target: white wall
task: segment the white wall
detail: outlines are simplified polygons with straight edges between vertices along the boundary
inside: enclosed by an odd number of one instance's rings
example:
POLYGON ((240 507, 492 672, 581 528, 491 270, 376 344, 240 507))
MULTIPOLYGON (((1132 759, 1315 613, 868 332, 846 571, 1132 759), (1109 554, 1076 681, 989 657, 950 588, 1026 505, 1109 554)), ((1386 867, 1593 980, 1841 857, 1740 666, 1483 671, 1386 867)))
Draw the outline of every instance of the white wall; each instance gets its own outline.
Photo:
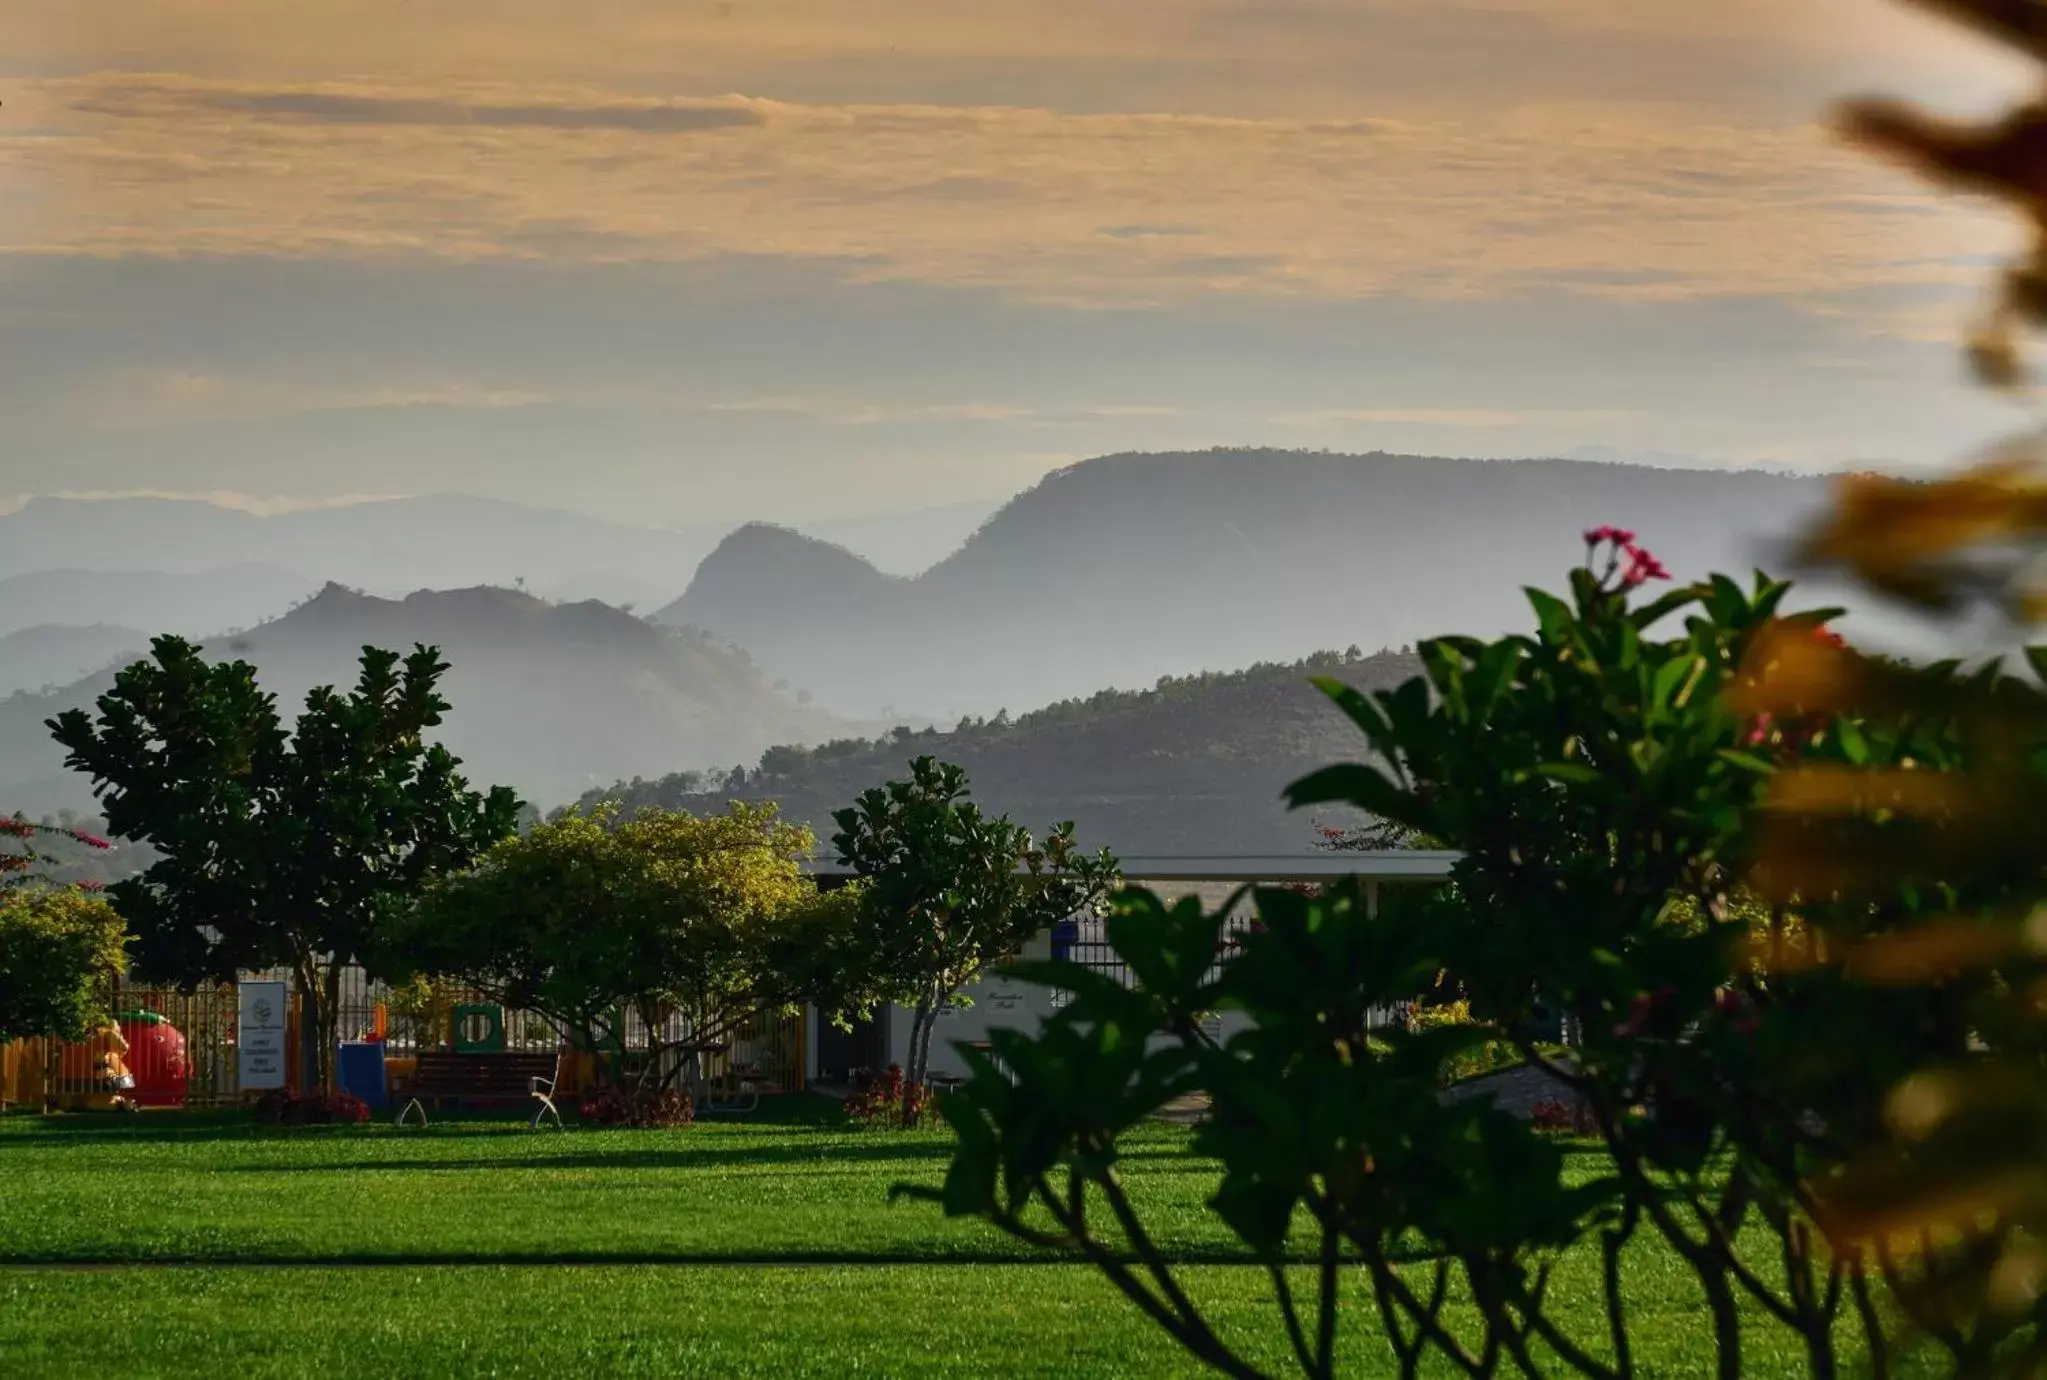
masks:
MULTIPOLYGON (((1037 985, 1014 981, 998 974, 964 990, 973 1005, 940 1013, 933 1030, 929 1064, 930 1074, 965 1075, 965 1062, 952 1047, 952 1041, 982 1041, 991 1028, 1002 1027, 1035 1030, 1052 1011, 1053 990, 1037 985)), ((893 1010, 889 1024, 890 1061, 907 1066, 914 1009, 898 1007, 893 1010)), ((1051 957, 1049 932, 1027 943, 1023 957, 1039 961, 1051 957)))

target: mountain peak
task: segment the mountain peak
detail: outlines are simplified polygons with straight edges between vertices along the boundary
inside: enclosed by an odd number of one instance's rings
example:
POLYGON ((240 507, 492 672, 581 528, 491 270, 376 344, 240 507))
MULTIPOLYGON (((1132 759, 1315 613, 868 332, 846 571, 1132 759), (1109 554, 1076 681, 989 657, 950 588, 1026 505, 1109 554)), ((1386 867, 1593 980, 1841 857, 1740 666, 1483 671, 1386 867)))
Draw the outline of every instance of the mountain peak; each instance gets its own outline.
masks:
POLYGON ((1747 567, 1825 498, 1822 481, 1743 471, 1544 458, 1493 460, 1250 448, 1107 455, 1058 470, 1004 506, 950 556, 913 578, 886 578, 845 551, 760 525, 731 535, 661 618, 730 637, 765 667, 848 713, 981 714, 1213 668, 1291 659, 1328 645, 1405 645, 1442 633, 1490 635, 1523 625, 1522 585, 1554 586, 1583 554, 1579 533, 1599 521, 1630 526, 1683 578, 1747 567))

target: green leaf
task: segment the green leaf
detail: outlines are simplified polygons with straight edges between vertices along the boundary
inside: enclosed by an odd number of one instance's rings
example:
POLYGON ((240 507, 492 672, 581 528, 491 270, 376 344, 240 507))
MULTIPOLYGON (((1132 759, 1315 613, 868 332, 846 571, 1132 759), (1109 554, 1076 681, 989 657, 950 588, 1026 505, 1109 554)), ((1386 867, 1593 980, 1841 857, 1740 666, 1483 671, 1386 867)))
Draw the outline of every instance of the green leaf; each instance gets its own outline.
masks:
POLYGON ((1348 763, 1321 769, 1292 783, 1282 794, 1290 809, 1300 809, 1311 805, 1340 803, 1353 805, 1372 815, 1413 826, 1420 825, 1418 804, 1410 794, 1402 790, 1377 769, 1363 763, 1348 763))
POLYGON ((1334 702, 1363 732, 1367 739, 1377 744, 1391 737, 1391 727, 1381 709, 1367 694, 1353 686, 1332 677, 1313 677, 1311 682, 1334 702))
POLYGON ((1568 605, 1553 595, 1530 586, 1524 589, 1524 593, 1534 610, 1545 642, 1554 645, 1569 642, 1576 617, 1568 605))
POLYGON ((1870 756, 1869 744, 1860 726, 1852 719, 1841 717, 1836 719, 1833 726, 1836 739, 1844 757, 1851 765, 1862 766, 1868 763, 1870 756))
POLYGON ((1646 630, 1673 612, 1700 601, 1704 593, 1704 586, 1694 584, 1668 591, 1647 603, 1632 607, 1629 612, 1630 619, 1638 629, 1646 630))
POLYGON ((1669 712, 1673 718, 1680 716, 1693 702, 1693 697, 1700 684, 1709 675, 1709 663, 1706 657, 1694 654, 1677 657, 1659 672, 1653 687, 1655 703, 1669 712))

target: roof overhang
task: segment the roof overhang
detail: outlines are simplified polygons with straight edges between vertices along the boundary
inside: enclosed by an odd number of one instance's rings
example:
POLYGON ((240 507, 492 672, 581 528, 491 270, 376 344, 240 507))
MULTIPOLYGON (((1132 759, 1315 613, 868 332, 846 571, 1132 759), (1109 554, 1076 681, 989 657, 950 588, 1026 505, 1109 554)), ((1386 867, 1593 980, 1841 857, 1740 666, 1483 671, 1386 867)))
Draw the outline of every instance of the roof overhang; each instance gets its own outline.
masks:
MULTIPOLYGON (((1348 876, 1395 882, 1428 882, 1446 879, 1461 856, 1458 852, 1402 849, 1366 852, 1327 851, 1304 855, 1156 855, 1119 858, 1123 878, 1132 883, 1183 882, 1250 883, 1282 883, 1328 881, 1348 876)), ((817 877, 846 877, 850 870, 830 859, 807 860, 805 870, 817 877)))

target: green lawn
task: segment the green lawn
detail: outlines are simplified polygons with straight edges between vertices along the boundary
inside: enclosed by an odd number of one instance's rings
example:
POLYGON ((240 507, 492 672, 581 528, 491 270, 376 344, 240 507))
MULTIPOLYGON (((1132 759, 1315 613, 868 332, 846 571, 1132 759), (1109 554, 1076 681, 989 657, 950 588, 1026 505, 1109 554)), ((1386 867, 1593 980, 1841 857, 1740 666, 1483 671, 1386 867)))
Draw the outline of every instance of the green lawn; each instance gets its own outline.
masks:
MULTIPOLYGON (((845 1131, 817 1104, 793 1100, 750 1122, 710 1122, 677 1132, 571 1130, 535 1134, 505 1123, 445 1122, 424 1131, 374 1127, 255 1130, 244 1119, 147 1115, 131 1120, 0 1117, 0 1374, 110 1376, 227 1372, 256 1375, 949 1374, 1179 1375, 1196 1372, 1089 1267, 1051 1261, 979 1224, 948 1221, 929 1205, 886 1201, 893 1182, 938 1183, 950 1149, 941 1135, 845 1131)), ((1263 1272, 1244 1265, 1201 1206, 1214 1181, 1178 1130, 1161 1127, 1132 1146, 1131 1192, 1230 1338, 1279 1373, 1287 1356, 1263 1272)), ((1644 1327, 1646 1372, 1678 1377, 1704 1373, 1703 1307, 1671 1256, 1644 1246, 1628 1264, 1644 1327)), ((1745 1360, 1752 1376, 1798 1374, 1797 1358, 1783 1337, 1758 1328, 1745 1360)), ((1386 1373, 1362 1294, 1346 1325, 1357 1375, 1386 1373)), ((1556 1296, 1595 1315, 1596 1261, 1567 1261, 1556 1296)))

